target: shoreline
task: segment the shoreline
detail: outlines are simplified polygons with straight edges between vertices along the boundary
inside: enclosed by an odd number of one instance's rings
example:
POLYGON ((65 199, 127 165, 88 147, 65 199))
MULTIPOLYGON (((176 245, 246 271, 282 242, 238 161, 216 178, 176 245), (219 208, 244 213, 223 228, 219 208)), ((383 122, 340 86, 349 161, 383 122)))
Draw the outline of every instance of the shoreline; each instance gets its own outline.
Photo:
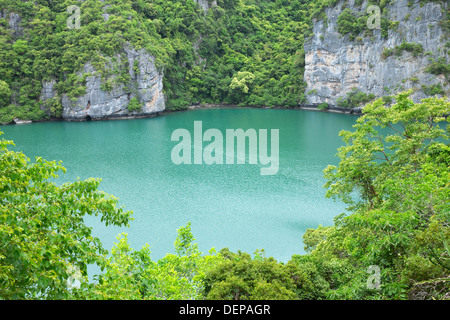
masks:
POLYGON ((96 121, 119 120, 133 119, 152 118, 176 112, 183 112, 201 109, 236 109, 241 108, 264 109, 273 109, 278 110, 282 109, 289 110, 301 110, 336 113, 355 115, 362 115, 361 108, 357 108, 347 109, 331 106, 326 109, 319 109, 318 106, 312 105, 299 105, 294 107, 284 106, 275 106, 271 107, 267 106, 259 106, 249 105, 243 106, 232 104, 210 104, 201 104, 189 105, 186 109, 170 110, 166 109, 155 113, 131 115, 112 115, 99 118, 69 118, 55 117, 35 121, 33 120, 23 120, 15 118, 9 123, 0 123, 0 125, 21 125, 33 123, 48 122, 81 122, 96 121))

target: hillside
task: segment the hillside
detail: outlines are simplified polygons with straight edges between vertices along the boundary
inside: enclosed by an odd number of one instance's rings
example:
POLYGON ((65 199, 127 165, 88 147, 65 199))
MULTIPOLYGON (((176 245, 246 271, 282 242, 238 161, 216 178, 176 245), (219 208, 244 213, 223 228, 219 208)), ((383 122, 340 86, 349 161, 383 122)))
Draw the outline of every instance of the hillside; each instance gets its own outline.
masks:
MULTIPOLYGON (((234 300, 226 305, 238 307, 237 300, 279 300, 450 300, 450 182, 449 19, 448 0, 36 0, 32 1, 0 0, 0 124, 53 120, 80 121, 117 118, 153 117, 167 110, 183 110, 199 104, 231 104, 239 106, 294 108, 342 108, 346 112, 363 112, 357 117, 321 112, 235 108, 172 113, 146 121, 96 121, 77 123, 58 121, 19 126, 0 126, 0 300, 179 300, 184 309, 164 306, 164 311, 186 316, 189 305, 206 305, 207 300, 234 300), (369 5, 379 10, 379 26, 372 28, 369 5), (175 225, 179 226, 170 250, 166 245, 175 225), (120 232, 110 247, 110 233, 120 232), (277 261, 270 252, 278 253, 283 260, 277 261), (199 248, 213 244, 207 253, 199 248)), ((272 309, 277 317, 284 306, 272 309)))
MULTIPOLYGON (((403 38, 399 36, 403 22, 392 20, 406 17, 393 17, 388 10, 394 1, 369 1, 382 7, 382 29, 371 37, 361 36, 350 38, 348 34, 364 33, 364 9, 367 2, 356 1, 341 2, 334 0, 296 1, 223 0, 213 1, 175 0, 171 1, 155 0, 89 0, 81 2, 66 0, 50 0, 28 1, 0 0, 0 123, 9 123, 16 119, 36 121, 51 118, 78 120, 96 118, 148 116, 166 110, 179 110, 198 103, 223 103, 243 105, 292 107, 301 104, 337 103, 336 98, 345 96, 354 85, 345 84, 339 91, 327 91, 330 86, 334 86, 335 74, 316 57, 322 51, 337 55, 332 59, 342 70, 336 71, 343 80, 352 73, 346 69, 357 66, 347 62, 353 58, 346 54, 348 48, 367 48, 376 43, 378 50, 388 45, 388 50, 394 50, 403 38), (355 10, 342 17, 343 7, 347 10, 355 10), (331 22, 324 30, 324 17, 331 22)), ((421 60, 412 63, 416 66, 423 66, 425 59, 435 59, 429 64, 431 76, 417 75, 418 68, 410 68, 403 82, 420 84, 427 94, 444 93, 448 88, 448 41, 440 40, 421 47, 421 60), (438 78, 430 85, 429 78, 434 76, 438 78)), ((390 71, 399 55, 385 58, 386 66, 383 70, 379 50, 372 54, 377 57, 375 73, 371 70, 372 62, 365 64, 366 80, 355 80, 363 98, 373 92, 375 96, 385 96, 399 88, 398 79, 376 82, 390 71)), ((433 30, 442 38, 448 30, 447 7, 445 2, 416 1, 406 4, 406 0, 398 1, 419 12, 422 5, 432 6, 433 30)), ((346 99, 344 106, 351 107, 367 99, 346 99)), ((427 33, 414 35, 426 41, 427 33)), ((358 60, 367 57, 359 51, 358 60)), ((404 73, 401 68, 395 73, 404 73)))

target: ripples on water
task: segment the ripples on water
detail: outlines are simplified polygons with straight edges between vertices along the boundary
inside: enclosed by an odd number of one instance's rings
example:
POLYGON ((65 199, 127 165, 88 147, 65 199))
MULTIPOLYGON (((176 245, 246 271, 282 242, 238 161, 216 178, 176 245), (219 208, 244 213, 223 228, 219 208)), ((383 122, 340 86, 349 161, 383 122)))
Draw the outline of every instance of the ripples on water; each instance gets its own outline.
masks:
POLYGON ((146 242, 150 245, 154 259, 159 259, 169 252, 174 252, 173 246, 178 228, 191 220, 193 233, 201 251, 206 253, 212 246, 218 250, 227 246, 233 251, 240 250, 252 253, 257 249, 264 248, 267 256, 272 256, 281 261, 286 261, 294 254, 303 254, 302 236, 307 228, 316 228, 319 224, 330 225, 336 215, 344 211, 344 205, 325 198, 323 170, 328 164, 337 164, 339 160, 335 156, 337 149, 342 143, 337 133, 344 129, 349 130, 356 120, 356 116, 301 110, 277 110, 242 108, 228 109, 198 110, 168 114, 160 117, 145 119, 81 122, 52 122, 0 127, 4 139, 15 140, 15 150, 21 150, 31 159, 38 155, 48 160, 62 160, 67 172, 59 181, 72 181, 78 178, 101 177, 100 189, 116 196, 127 210, 134 210, 134 219, 128 228, 104 227, 95 217, 85 219, 109 250, 120 232, 126 232, 132 247, 139 250, 146 242), (171 160, 171 150, 177 143, 171 141, 171 133, 178 128, 185 128, 193 131, 193 124, 197 119, 203 122, 203 131, 209 128, 225 129, 279 129, 280 139, 280 161, 278 174, 271 176, 260 176, 260 165, 174 165, 171 160))

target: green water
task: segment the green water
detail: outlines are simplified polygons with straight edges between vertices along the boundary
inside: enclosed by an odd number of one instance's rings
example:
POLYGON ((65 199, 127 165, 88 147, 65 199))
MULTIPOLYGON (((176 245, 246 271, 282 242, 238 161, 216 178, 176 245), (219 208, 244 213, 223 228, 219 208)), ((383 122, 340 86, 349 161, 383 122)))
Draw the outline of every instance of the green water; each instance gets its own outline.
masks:
POLYGON ((106 227, 94 218, 88 218, 87 223, 93 227, 93 233, 101 239, 107 249, 111 248, 119 233, 126 232, 132 247, 139 250, 146 242, 150 245, 153 258, 159 259, 169 252, 174 252, 173 246, 178 228, 191 221, 193 233, 201 251, 205 253, 214 246, 218 250, 224 247, 252 253, 257 249, 265 249, 267 255, 286 262, 293 254, 303 254, 302 236, 307 228, 316 228, 319 224, 331 225, 334 217, 344 211, 344 205, 324 197, 322 170, 329 164, 338 164, 338 159, 334 156, 342 142, 338 135, 341 129, 351 129, 357 116, 299 110, 242 109, 228 109, 198 110, 168 114, 160 117, 145 119, 80 122, 52 122, 0 127, 4 138, 16 142, 15 150, 22 150, 32 161, 36 155, 49 160, 62 160, 67 172, 59 181, 72 181, 78 178, 101 177, 100 189, 117 197, 126 209, 134 211, 134 219, 128 228, 106 227), (196 120, 202 121, 204 130, 210 128, 225 129, 279 129, 279 170, 276 175, 260 176, 260 165, 174 165, 171 160, 171 150, 177 143, 171 141, 172 132, 180 127, 192 131, 196 120))

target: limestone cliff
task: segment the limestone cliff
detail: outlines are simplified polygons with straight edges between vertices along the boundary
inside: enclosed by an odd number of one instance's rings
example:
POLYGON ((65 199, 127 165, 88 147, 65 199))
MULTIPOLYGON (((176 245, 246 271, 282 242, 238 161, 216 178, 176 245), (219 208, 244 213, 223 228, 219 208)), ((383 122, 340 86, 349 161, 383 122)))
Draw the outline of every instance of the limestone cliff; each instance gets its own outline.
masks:
MULTIPOLYGON (((128 66, 129 79, 129 83, 114 83, 114 79, 118 76, 113 74, 108 76, 108 79, 102 78, 99 72, 89 62, 85 65, 83 70, 77 74, 81 79, 86 74, 85 94, 74 98, 69 98, 66 94, 62 94, 61 100, 62 106, 62 118, 68 120, 104 119, 118 117, 127 117, 148 116, 164 111, 165 107, 165 101, 163 91, 163 73, 155 67, 154 58, 143 49, 138 51, 133 48, 126 47, 124 50, 125 55, 116 54, 114 63, 109 59, 110 63, 108 67, 111 70, 118 67, 128 66), (132 100, 135 100, 140 108, 130 111, 128 107, 132 100), (103 86, 107 80, 114 84, 109 90, 103 86), (122 61, 124 55, 128 61, 122 61)), ((54 88, 55 82, 44 82, 41 99, 43 102, 56 96, 54 88)))
POLYGON ((315 21, 313 28, 314 36, 304 43, 305 55, 305 72, 304 77, 307 84, 306 95, 308 104, 315 105, 325 102, 334 107, 340 97, 344 98, 352 89, 379 97, 385 96, 408 89, 413 88, 414 92, 412 96, 414 102, 426 97, 422 86, 439 85, 447 95, 449 91, 448 80, 442 75, 431 74, 425 70, 432 60, 440 57, 448 61, 449 56, 445 48, 448 43, 448 39, 442 24, 449 6, 445 1, 441 3, 429 2, 422 6, 418 0, 393 0, 387 7, 387 18, 398 25, 394 28, 390 28, 387 37, 382 36, 381 30, 377 29, 370 30, 370 36, 362 35, 351 40, 349 35, 341 35, 338 31, 338 17, 346 7, 357 13, 364 13, 368 5, 366 0, 360 5, 356 5, 354 0, 338 3, 338 4, 325 10, 326 19, 315 21), (384 50, 393 48, 404 43, 420 44, 424 50, 417 55, 407 51, 402 52, 398 55, 387 56, 383 54, 384 50))

